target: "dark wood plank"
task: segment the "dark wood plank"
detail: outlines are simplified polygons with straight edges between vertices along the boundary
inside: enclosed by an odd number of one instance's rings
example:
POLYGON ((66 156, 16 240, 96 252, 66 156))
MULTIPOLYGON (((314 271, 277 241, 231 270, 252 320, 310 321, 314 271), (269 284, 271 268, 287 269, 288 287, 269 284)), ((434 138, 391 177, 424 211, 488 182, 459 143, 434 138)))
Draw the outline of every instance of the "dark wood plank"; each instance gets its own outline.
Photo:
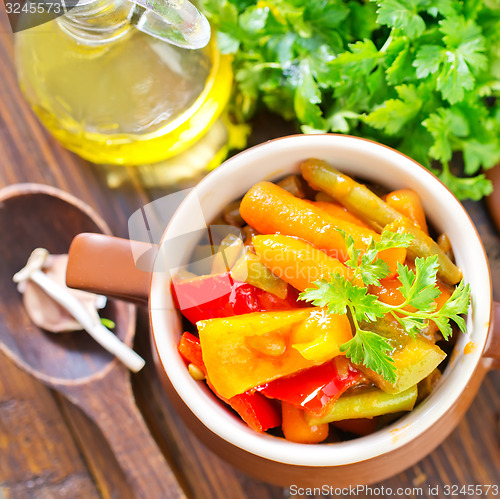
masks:
POLYGON ((76 442, 81 451, 84 460, 90 472, 103 499, 134 499, 134 496, 115 457, 101 432, 97 428, 80 409, 59 395, 58 400, 60 405, 61 411, 76 442))
POLYGON ((85 465, 51 392, 39 382, 20 370, 0 352, 0 489, 4 491, 7 497, 23 499, 60 497, 70 499, 78 497, 85 497, 92 499, 100 497, 94 482, 85 465))

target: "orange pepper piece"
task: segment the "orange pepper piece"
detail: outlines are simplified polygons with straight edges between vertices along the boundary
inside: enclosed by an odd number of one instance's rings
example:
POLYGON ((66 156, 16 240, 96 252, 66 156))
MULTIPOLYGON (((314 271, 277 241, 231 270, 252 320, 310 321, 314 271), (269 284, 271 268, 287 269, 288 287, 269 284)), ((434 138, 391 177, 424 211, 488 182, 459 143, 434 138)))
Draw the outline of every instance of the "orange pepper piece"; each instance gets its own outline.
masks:
MULTIPOLYGON (((381 282, 381 286, 369 286, 369 293, 376 295, 381 302, 394 306, 401 305, 405 300, 402 294, 399 290, 401 284, 398 279, 383 279, 381 282)), ((446 301, 450 298, 451 294, 447 286, 446 286, 438 280, 436 284, 441 292, 435 300, 437 306, 436 311, 440 310, 446 301)), ((417 310, 413 307, 407 306, 404 309, 410 312, 417 310)))
POLYGON ((323 279, 330 280, 332 274, 338 274, 350 280, 353 274, 352 270, 337 259, 330 256, 303 240, 279 234, 254 236, 252 240, 253 246, 262 263, 276 275, 298 290, 302 291, 313 286, 314 281, 323 279))
POLYGON ((420 197, 417 192, 411 189, 400 189, 387 194, 385 202, 412 221, 424 232, 428 235, 428 228, 424 211, 420 197))
MULTIPOLYGON (((368 292, 378 297, 378 299, 382 302, 392 306, 397 306, 402 304, 405 300, 403 295, 398 289, 402 286, 398 279, 385 279, 381 281, 381 286, 370 286, 368 292)), ((412 311, 417 310, 413 307, 410 308, 406 307, 405 310, 412 311)))

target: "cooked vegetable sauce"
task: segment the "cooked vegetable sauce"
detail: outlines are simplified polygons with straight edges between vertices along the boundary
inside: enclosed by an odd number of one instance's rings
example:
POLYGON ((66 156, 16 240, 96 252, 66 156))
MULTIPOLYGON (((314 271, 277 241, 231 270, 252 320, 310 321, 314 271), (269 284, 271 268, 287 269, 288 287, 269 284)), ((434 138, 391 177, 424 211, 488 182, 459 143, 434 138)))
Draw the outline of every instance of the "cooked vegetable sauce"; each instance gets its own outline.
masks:
POLYGON ((207 383, 211 390, 257 432, 267 431, 298 443, 334 442, 370 434, 404 414, 430 394, 438 381, 456 337, 456 325, 449 322, 450 316, 464 331, 461 316, 468 306, 468 287, 463 285, 460 269, 454 264, 451 246, 445 235, 432 239, 418 194, 410 189, 395 190, 381 197, 321 160, 309 159, 301 165, 302 175, 292 175, 276 183, 259 182, 240 200, 228 205, 214 225, 228 225, 241 231, 240 237, 232 230, 215 241, 212 234, 196 248, 192 264, 171 281, 176 305, 187 320, 178 349, 194 379, 207 383))

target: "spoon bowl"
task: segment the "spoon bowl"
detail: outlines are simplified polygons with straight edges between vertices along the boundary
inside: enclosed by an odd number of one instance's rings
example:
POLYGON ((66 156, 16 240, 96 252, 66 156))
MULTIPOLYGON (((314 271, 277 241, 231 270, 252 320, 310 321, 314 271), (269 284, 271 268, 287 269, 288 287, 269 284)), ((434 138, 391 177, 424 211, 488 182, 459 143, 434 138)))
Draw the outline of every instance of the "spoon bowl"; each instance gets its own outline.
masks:
MULTIPOLYGON (((74 236, 82 232, 91 231, 110 234, 110 230, 104 221, 86 205, 72 196, 49 186, 30 184, 21 184, 0 190, 0 230, 3 246, 2 255, 3 263, 0 267, 0 348, 30 373, 53 383, 84 382, 101 375, 110 368, 114 358, 86 334, 70 333, 56 335, 39 328, 32 323, 24 308, 21 295, 12 281, 12 275, 24 266, 32 250, 39 246, 46 247, 51 254, 66 254, 74 236)), ((110 302, 100 314, 116 322, 116 335, 130 346, 135 333, 130 315, 131 307, 119 302, 110 302)))
MULTIPOLYGON (((0 268, 0 349, 19 366, 51 388, 57 390, 86 413, 98 426, 107 440, 119 463, 131 488, 137 497, 168 497, 173 499, 185 497, 173 473, 152 437, 135 402, 130 381, 130 374, 123 364, 106 351, 84 332, 56 334, 40 329, 31 322, 25 310, 21 296, 11 277, 24 266, 34 248, 43 247, 53 254, 67 254, 72 239, 79 233, 89 231, 110 234, 108 226, 91 208, 76 198, 56 188, 35 184, 18 184, 0 190, 0 232, 2 236, 2 264, 0 268)), ((135 307, 120 301, 111 301, 102 312, 102 316, 113 320, 116 325, 114 332, 127 345, 132 345, 135 333, 135 307)))

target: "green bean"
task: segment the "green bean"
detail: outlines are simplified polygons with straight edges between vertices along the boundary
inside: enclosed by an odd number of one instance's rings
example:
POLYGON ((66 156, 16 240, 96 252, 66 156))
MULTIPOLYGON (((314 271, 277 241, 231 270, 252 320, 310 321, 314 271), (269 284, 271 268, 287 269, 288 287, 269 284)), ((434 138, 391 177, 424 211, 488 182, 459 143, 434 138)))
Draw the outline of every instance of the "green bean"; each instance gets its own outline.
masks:
POLYGON ((404 411, 411 411, 415 404, 417 398, 418 392, 417 386, 412 386, 405 391, 397 394, 390 394, 378 389, 370 389, 354 391, 343 395, 335 401, 327 414, 320 418, 308 418, 309 425, 316 425, 348 419, 366 418, 370 418, 389 413, 404 411))
POLYGON ((413 260, 417 257, 427 257, 437 255, 437 260, 439 265, 437 273, 438 277, 448 284, 453 285, 457 284, 462 278, 462 270, 456 266, 434 240, 415 225, 401 217, 400 219, 394 221, 384 228, 389 231, 413 235, 414 237, 407 249, 408 257, 413 260))
POLYGON ((432 238, 417 227, 407 218, 389 205, 365 186, 355 181, 348 176, 343 174, 324 161, 315 159, 309 159, 302 163, 301 167, 302 173, 307 182, 314 188, 325 192, 340 202, 350 211, 361 218, 372 227, 380 233, 383 229, 413 234, 414 238, 408 249, 409 258, 426 257, 437 255, 439 264, 438 275, 443 281, 449 284, 457 284, 462 277, 462 272, 450 259, 432 238))
POLYGON ((348 176, 340 172, 324 161, 311 158, 301 164, 302 175, 305 179, 314 189, 324 191, 342 204, 351 212, 361 218, 372 227, 379 232, 388 224, 394 220, 402 216, 399 212, 387 204, 379 197, 363 185, 358 183, 348 176))

